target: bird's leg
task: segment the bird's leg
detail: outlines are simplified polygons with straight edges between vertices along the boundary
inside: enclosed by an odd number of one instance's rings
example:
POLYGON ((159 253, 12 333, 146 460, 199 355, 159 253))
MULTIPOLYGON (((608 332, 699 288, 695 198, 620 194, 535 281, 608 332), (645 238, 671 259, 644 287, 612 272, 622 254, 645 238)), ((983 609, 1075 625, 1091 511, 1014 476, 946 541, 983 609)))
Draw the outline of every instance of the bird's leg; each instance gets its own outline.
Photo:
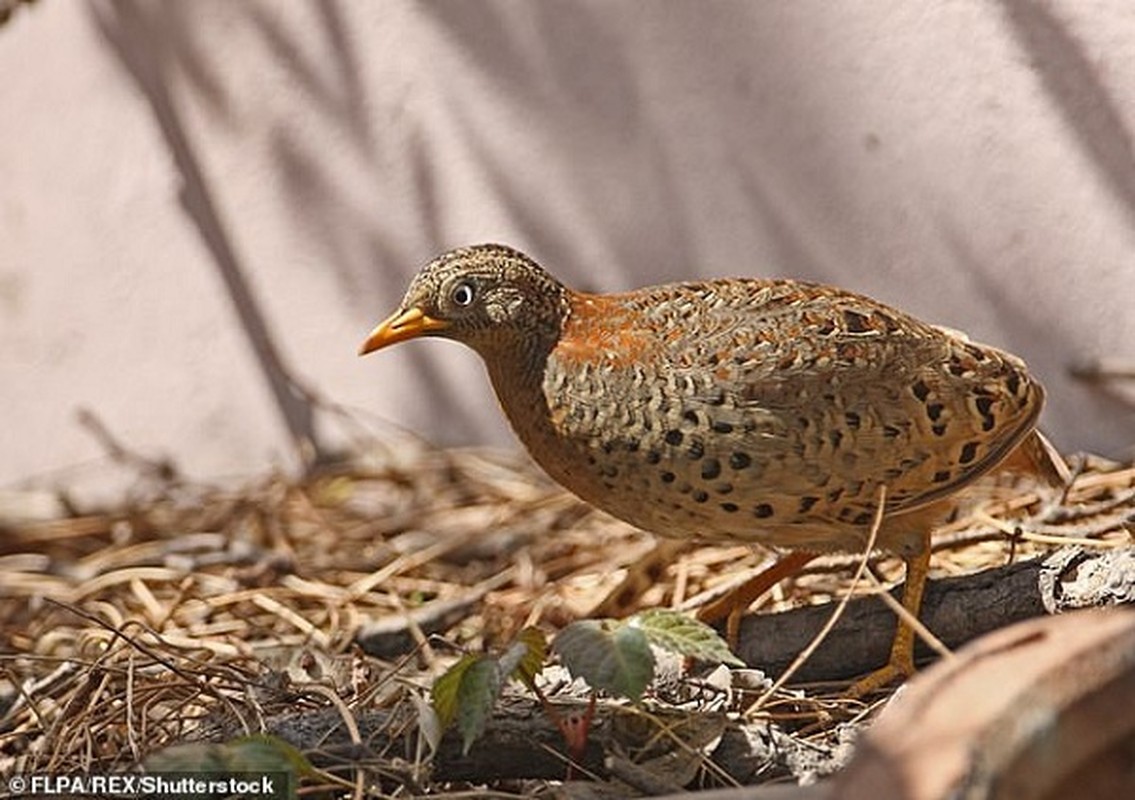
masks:
POLYGON ((699 620, 711 624, 726 617, 726 639, 731 648, 735 648, 738 641, 740 621, 742 615, 751 603, 782 580, 795 575, 808 563, 817 557, 816 553, 793 551, 781 557, 773 564, 752 577, 738 587, 699 609, 697 616, 699 620))
MULTIPOLYGON (((847 692, 851 697, 863 697, 900 679, 909 677, 915 673, 914 657, 915 629, 901 616, 897 622, 897 627, 887 664, 855 682, 847 692)), ((928 578, 931 552, 929 532, 923 538, 920 549, 903 557, 906 568, 906 578, 903 592, 902 605, 914 618, 918 617, 928 578)))

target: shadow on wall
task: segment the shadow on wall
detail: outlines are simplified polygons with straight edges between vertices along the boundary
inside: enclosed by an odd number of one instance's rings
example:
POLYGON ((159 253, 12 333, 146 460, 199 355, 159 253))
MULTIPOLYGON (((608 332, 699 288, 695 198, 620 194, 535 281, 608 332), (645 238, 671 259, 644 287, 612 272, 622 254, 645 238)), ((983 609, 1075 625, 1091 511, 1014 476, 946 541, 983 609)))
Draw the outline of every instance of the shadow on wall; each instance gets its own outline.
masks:
MULTIPOLYGON (((324 453, 310 394, 287 363, 234 243, 235 222, 224 218, 219 187, 209 185, 200 151, 182 116, 186 94, 219 126, 239 130, 245 110, 234 93, 235 71, 267 60, 303 101, 305 123, 345 146, 347 159, 371 192, 398 192, 372 207, 365 194, 346 190, 322 152, 320 138, 280 117, 258 118, 290 223, 320 243, 344 299, 401 296, 408 275, 427 257, 454 244, 455 216, 476 204, 489 230, 505 229, 569 283, 583 289, 629 288, 648 270, 653 283, 695 276, 709 255, 733 265, 735 254, 761 254, 733 273, 770 263, 774 272, 835 281, 856 255, 830 251, 812 227, 827 219, 814 208, 793 207, 794 197, 822 199, 826 209, 855 205, 855 189, 822 170, 784 167, 784 158, 808 162, 809 142, 765 148, 779 120, 754 130, 751 115, 727 113, 733 103, 754 109, 765 101, 739 72, 772 69, 785 95, 808 93, 809 73, 794 68, 792 25, 776 28, 749 7, 714 16, 681 4, 643 23, 633 13, 599 4, 429 3, 396 8, 414 16, 413 39, 389 58, 402 59, 410 77, 397 86, 376 78, 371 56, 359 50, 358 22, 366 13, 348 3, 320 2, 286 11, 255 2, 218 5, 206 16, 186 4, 155 4, 133 0, 98 0, 90 6, 92 21, 147 100, 182 177, 182 206, 207 247, 295 447, 307 461, 324 453), (644 63, 628 63, 628 46, 635 36, 656 37, 674 75, 699 72, 685 91, 695 99, 679 126, 644 63), (697 27, 701 41, 736 49, 739 28, 761 36, 759 48, 744 48, 746 60, 713 60, 687 50, 683 32, 697 27), (220 58, 210 29, 219 19, 265 52, 261 62, 220 58), (727 209, 730 219, 706 230, 707 208, 727 209), (695 88, 722 92, 726 100, 700 105, 695 88), (586 278, 578 264, 607 264, 606 275, 586 278), (706 241, 724 228, 732 241, 706 241), (725 171, 727 180, 715 181, 710 166, 725 171)), ((1077 40, 1049 10, 1021 0, 1002 0, 1003 14, 1056 108, 1108 187, 1135 222, 1135 161, 1123 116, 1077 40)), ((420 347, 402 356, 413 363, 416 395, 427 397, 450 430, 476 431, 484 416, 468 406, 435 356, 420 347)), ((839 121, 822 101, 791 107, 799 130, 823 131, 839 121)), ((947 241, 942 257, 977 276, 981 260, 961 239, 947 241)), ((1031 332, 1039 324, 1003 303, 990 283, 983 296, 1031 332)), ((1088 392, 1070 392, 1066 404, 1079 403, 1088 392)))
POLYGON ((1083 46, 1071 32, 1069 26, 1054 16, 1048 6, 1027 0, 1002 0, 1006 19, 1056 109, 1075 136, 1079 145, 1089 156, 1102 182, 1121 201, 1131 224, 1135 229, 1135 152, 1131 136, 1112 94, 1099 80, 1099 69, 1089 59, 1083 46))

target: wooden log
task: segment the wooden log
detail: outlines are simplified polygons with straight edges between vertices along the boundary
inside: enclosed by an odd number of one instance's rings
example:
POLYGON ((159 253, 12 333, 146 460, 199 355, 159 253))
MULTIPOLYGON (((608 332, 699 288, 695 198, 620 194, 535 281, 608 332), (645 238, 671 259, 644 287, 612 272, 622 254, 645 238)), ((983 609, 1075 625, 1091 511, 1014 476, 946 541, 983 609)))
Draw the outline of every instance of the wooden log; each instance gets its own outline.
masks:
MULTIPOLYGON (((1135 603, 1135 548, 1089 550, 1069 547, 1042 557, 968 575, 930 581, 919 619, 949 648, 957 647, 988 632, 1026 619, 1073 609, 1135 603)), ((839 621, 812 656, 794 675, 794 682, 840 680, 862 674, 886 663, 897 617, 879 596, 852 599, 839 621)), ((737 654, 747 664, 777 678, 812 640, 834 612, 834 602, 773 614, 751 615, 742 619, 737 654)), ((932 653, 922 643, 915 654, 925 661, 932 653)), ((891 593, 897 598, 902 595, 900 586, 891 593)))

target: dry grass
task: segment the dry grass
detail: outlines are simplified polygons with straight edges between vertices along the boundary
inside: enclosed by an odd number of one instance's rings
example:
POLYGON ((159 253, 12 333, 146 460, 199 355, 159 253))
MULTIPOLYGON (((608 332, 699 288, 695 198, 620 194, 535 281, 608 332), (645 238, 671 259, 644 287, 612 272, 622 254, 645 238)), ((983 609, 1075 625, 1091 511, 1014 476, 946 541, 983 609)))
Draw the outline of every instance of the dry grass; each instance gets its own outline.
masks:
MULTIPOLYGON (((131 767, 157 750, 178 742, 262 730, 265 720, 284 711, 325 709, 345 715, 392 708, 391 721, 413 728, 413 704, 457 649, 475 650, 505 642, 526 624, 553 630, 589 612, 652 546, 652 539, 575 501, 522 461, 492 453, 436 450, 414 441, 374 447, 370 457, 299 480, 273 475, 236 489, 190 484, 167 470, 145 470, 130 501, 107 511, 6 527, 0 540, 0 772, 107 772, 131 767), (448 602, 455 609, 443 638, 448 647, 415 630, 420 646, 411 656, 389 664, 361 654, 351 645, 361 625, 448 602)), ((989 567, 1070 536, 1101 543, 1128 544, 1135 511, 1135 468, 1089 461, 1061 503, 1039 512, 1038 497, 1016 491, 953 524, 940 537, 935 569, 943 574, 989 567), (1012 518, 1022 509, 1032 509, 1019 528, 1012 518)), ((690 544, 641 600, 643 605, 673 605, 728 581, 765 557, 746 548, 709 548, 690 544)), ((774 592, 769 608, 830 599, 847 591, 854 558, 826 558, 774 592)), ((840 702, 835 693, 772 701, 766 710, 802 736, 820 735, 849 714, 832 714, 840 702)), ((415 753, 381 754, 371 767, 411 794, 427 789, 428 773, 410 769, 415 753)), ((871 568, 887 578, 898 574, 892 558, 872 559, 871 568)))

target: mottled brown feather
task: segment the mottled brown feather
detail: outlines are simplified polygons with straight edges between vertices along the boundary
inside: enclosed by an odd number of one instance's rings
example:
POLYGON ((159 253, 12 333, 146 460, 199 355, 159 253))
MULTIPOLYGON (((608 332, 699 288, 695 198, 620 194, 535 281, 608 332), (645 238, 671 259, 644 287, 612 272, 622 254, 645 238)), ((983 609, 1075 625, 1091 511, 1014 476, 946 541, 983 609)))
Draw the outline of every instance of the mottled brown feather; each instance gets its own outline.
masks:
POLYGON ((854 293, 828 286, 787 280, 731 279, 663 285, 610 296, 578 293, 563 287, 523 254, 497 245, 450 252, 422 270, 403 303, 453 321, 443 335, 468 343, 483 356, 500 403, 522 442, 550 475, 589 502, 637 526, 667 536, 751 542, 811 550, 855 550, 863 544, 880 485, 887 485, 887 517, 878 539, 882 547, 908 552, 921 546, 926 520, 941 517, 943 501, 999 464, 1030 436, 1043 403, 1043 391, 1019 359, 854 293), (445 292, 464 276, 476 278, 485 312, 447 308, 445 292))

